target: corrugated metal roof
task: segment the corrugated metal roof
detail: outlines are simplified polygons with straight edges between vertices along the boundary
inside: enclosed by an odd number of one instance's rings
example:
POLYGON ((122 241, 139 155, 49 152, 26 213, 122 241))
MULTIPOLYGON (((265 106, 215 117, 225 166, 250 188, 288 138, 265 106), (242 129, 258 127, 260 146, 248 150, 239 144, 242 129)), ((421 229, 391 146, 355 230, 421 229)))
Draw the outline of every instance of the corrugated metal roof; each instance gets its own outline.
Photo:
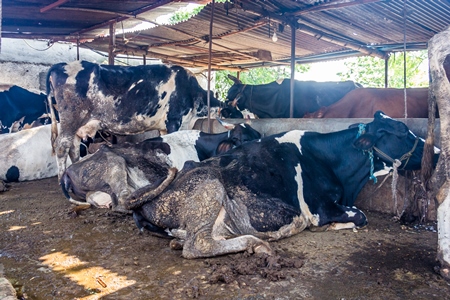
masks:
MULTIPOLYGON (((427 42, 435 34, 450 25, 450 2, 443 0, 426 1, 420 0, 342 0, 334 1, 256 0, 236 0, 226 3, 215 3, 213 19, 213 41, 211 62, 213 69, 225 69, 236 70, 254 67, 289 64, 291 53, 291 29, 295 26, 295 58, 298 63, 303 63, 357 55, 372 55, 385 58, 390 52, 403 50, 405 40, 407 49, 426 49, 427 42), (278 37, 277 42, 271 41, 275 29, 278 37)), ((162 1, 65 1, 3 0, 2 36, 20 38, 45 38, 55 40, 88 41, 85 46, 107 52, 109 43, 109 25, 115 21, 117 29, 131 29, 135 31, 116 35, 116 53, 159 58, 165 61, 192 67, 206 68, 209 60, 209 33, 212 5, 208 5, 196 16, 185 22, 170 26, 159 26, 143 30, 133 28, 140 23, 154 24, 157 17, 172 12, 186 4, 186 2, 162 1)))

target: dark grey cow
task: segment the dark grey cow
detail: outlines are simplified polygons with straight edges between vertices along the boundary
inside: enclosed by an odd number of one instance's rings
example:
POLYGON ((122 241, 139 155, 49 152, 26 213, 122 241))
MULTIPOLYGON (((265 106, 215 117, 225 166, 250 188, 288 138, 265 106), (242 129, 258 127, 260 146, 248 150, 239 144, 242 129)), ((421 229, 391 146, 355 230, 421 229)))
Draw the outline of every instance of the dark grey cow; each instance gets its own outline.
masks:
POLYGON ((239 124, 235 125, 221 121, 223 126, 230 131, 218 134, 210 134, 195 130, 183 130, 134 144, 125 143, 121 145, 103 146, 94 154, 68 167, 61 180, 61 185, 66 196, 70 198, 68 190, 72 191, 76 199, 85 199, 89 202, 98 206, 108 206, 112 203, 114 210, 123 211, 123 202, 134 190, 159 181, 167 175, 167 168, 172 167, 181 170, 186 161, 191 160, 197 162, 227 151, 231 148, 261 137, 260 133, 247 124, 239 124))
MULTIPOLYGON (((51 95, 54 95, 60 118, 61 127, 59 137, 55 119, 52 115, 52 144, 56 152, 60 179, 65 169, 68 154, 74 164, 79 158, 79 149, 80 139, 93 138, 96 132, 101 130, 120 135, 136 134, 155 129, 171 133, 181 128, 190 129, 195 118, 207 116, 207 92, 201 88, 194 76, 181 66, 151 65, 130 67, 101 65, 84 61, 77 61, 70 63, 62 63, 52 66, 48 72, 47 85, 48 100, 51 104, 51 95)), ((210 94, 210 101, 211 107, 219 107, 221 103, 210 94)))
POLYGON ((208 257, 241 251, 272 252, 266 240, 275 240, 295 234, 310 226, 328 226, 329 230, 365 226, 368 221, 363 212, 353 206, 355 198, 374 172, 393 165, 406 169, 420 169, 424 141, 413 134, 405 124, 377 112, 372 122, 341 131, 325 134, 295 130, 278 134, 244 144, 222 155, 197 163, 187 163, 184 168, 169 185, 172 175, 155 194, 150 187, 137 190, 127 201, 127 207, 134 210, 134 217, 139 228, 145 227, 161 236, 166 231, 184 244, 182 255, 186 258, 208 257))

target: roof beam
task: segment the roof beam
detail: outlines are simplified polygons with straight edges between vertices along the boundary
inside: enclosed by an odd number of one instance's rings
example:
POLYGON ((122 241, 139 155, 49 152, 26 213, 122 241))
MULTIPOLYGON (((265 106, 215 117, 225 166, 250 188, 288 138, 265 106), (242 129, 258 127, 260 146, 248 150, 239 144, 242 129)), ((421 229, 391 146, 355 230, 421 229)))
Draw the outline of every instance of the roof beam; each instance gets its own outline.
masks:
MULTIPOLYGON (((355 42, 345 40, 345 39, 333 36, 321 31, 312 28, 304 24, 297 23, 297 20, 294 15, 288 16, 288 14, 280 15, 281 14, 272 13, 258 6, 252 5, 246 2, 247 1, 237 0, 236 3, 243 9, 251 13, 264 17, 270 17, 272 20, 296 26, 299 31, 331 43, 351 49, 356 50, 364 54, 381 58, 385 59, 384 58, 388 56, 388 54, 378 50, 366 47, 365 45, 359 44, 355 42)), ((356 3, 356 1, 350 3, 354 5, 361 4, 365 1, 375 1, 373 0, 361 0, 356 3)))
POLYGON ((367 47, 361 44, 349 41, 344 40, 340 38, 329 35, 321 31, 312 28, 304 24, 297 24, 297 30, 307 34, 331 43, 348 48, 354 50, 358 51, 364 54, 384 59, 388 57, 387 53, 376 49, 367 47))
POLYGON ((295 11, 290 12, 285 15, 293 16, 297 16, 309 13, 314 12, 329 10, 342 8, 352 6, 377 2, 383 1, 385 0, 358 0, 347 2, 342 2, 342 0, 336 0, 338 1, 324 3, 295 11))
MULTIPOLYGON (((125 14, 116 18, 111 19, 102 23, 98 24, 88 28, 86 28, 72 34, 80 34, 99 28, 109 26, 110 23, 123 21, 129 18, 137 18, 136 16, 139 14, 152 10, 169 3, 173 1, 170 0, 162 0, 158 2, 150 5, 145 6, 128 14, 125 14)), ((154 25, 158 25, 159 24, 146 20, 146 22, 150 22, 156 24, 154 25)), ((104 11, 101 12, 106 13, 111 13, 111 12, 102 10, 104 11)), ((119 13, 112 12, 115 14, 115 15, 119 15, 119 13)), ((142 20, 145 20, 140 18, 139 20, 144 21, 142 20)))
POLYGON ((70 0, 59 0, 55 2, 40 9, 40 12, 43 13, 47 11, 57 7, 69 1, 70 0))
MULTIPOLYGON (((124 47, 121 50, 119 45, 117 51, 115 51, 115 54, 122 54, 141 55, 145 55, 153 57, 151 58, 156 58, 174 63, 179 63, 184 65, 182 66, 193 67, 191 68, 200 67, 208 67, 208 64, 201 62, 196 61, 190 58, 186 59, 165 55, 157 53, 136 48, 124 47)), ((230 67, 226 67, 218 65, 212 65, 212 68, 218 70, 226 70, 235 72, 244 71, 244 69, 237 67, 236 68, 230 67)))

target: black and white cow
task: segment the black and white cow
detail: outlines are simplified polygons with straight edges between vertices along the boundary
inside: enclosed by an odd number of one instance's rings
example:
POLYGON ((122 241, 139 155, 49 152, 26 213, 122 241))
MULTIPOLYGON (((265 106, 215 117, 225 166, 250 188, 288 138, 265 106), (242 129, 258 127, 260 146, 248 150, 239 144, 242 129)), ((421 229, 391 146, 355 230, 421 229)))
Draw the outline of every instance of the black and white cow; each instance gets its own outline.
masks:
POLYGON ((377 112, 372 122, 341 131, 325 134, 295 130, 278 134, 244 144, 222 155, 197 163, 186 163, 184 168, 163 192, 155 195, 147 188, 135 191, 126 203, 126 207, 134 210, 134 218, 139 228, 144 227, 163 235, 166 230, 177 239, 184 242, 182 255, 186 258, 208 257, 247 250, 271 253, 269 244, 264 240, 275 240, 295 234, 310 226, 329 226, 328 229, 340 229, 364 226, 368 222, 363 212, 353 206, 354 199, 371 176, 371 167, 376 172, 385 165, 392 166, 392 161, 399 160, 401 169, 420 169, 424 141, 413 134, 405 124, 377 112))
MULTIPOLYGON (((234 125, 220 121, 225 128, 230 131, 217 134, 210 134, 195 130, 184 130, 132 144, 127 143, 109 146, 103 146, 94 154, 81 160, 67 168, 60 182, 64 193, 70 199, 68 190, 72 191, 76 199, 85 199, 89 203, 99 206, 108 206, 112 203, 114 210, 123 211, 123 201, 135 190, 158 181, 167 175, 167 169, 160 166, 165 165, 181 170, 185 162, 189 160, 198 162, 229 150, 244 143, 261 137, 260 133, 247 124, 234 125)), ((80 204, 75 200, 71 199, 76 204, 80 204)))
POLYGON ((10 133, 18 131, 27 125, 30 126, 34 122, 38 122, 45 118, 49 121, 49 110, 47 107, 47 96, 42 93, 34 93, 18 86, 14 85, 7 90, 0 92, 0 124, 1 128, 0 133, 10 133))
POLYGON ((0 179, 10 182, 33 180, 56 176, 58 170, 55 157, 52 153, 52 148, 49 142, 51 135, 51 125, 45 125, 13 133, 0 135, 0 179))
MULTIPOLYGON (((52 130, 52 146, 56 150, 60 179, 66 167, 67 156, 70 155, 72 162, 78 161, 80 139, 94 136, 97 131, 102 130, 115 134, 128 135, 156 129, 171 133, 181 128, 188 129, 195 117, 203 117, 207 115, 207 93, 198 83, 195 77, 182 67, 178 66, 156 65, 147 65, 130 67, 101 65, 84 61, 77 61, 70 63, 62 63, 52 66, 48 72, 47 87, 48 101, 50 102, 50 95, 54 96, 60 117, 61 131, 59 137, 56 122, 52 115, 52 130)), ((220 103, 210 92, 210 107, 219 107, 220 103)))

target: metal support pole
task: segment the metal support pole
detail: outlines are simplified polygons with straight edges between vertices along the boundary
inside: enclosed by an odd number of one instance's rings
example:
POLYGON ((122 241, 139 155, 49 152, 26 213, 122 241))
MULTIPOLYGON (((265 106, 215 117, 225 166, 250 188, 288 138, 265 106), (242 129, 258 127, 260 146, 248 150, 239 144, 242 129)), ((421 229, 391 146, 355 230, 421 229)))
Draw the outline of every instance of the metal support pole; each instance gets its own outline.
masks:
POLYGON ((211 133, 211 128, 212 126, 210 118, 210 98, 211 72, 211 68, 212 50, 213 22, 214 12, 215 0, 211 1, 211 16, 210 20, 209 37, 209 50, 208 67, 207 88, 207 97, 208 117, 208 133, 211 133))
POLYGON ((389 60, 389 56, 385 58, 385 77, 384 75, 385 82, 384 87, 387 88, 388 88, 389 79, 388 76, 389 65, 388 67, 389 60))
POLYGON ((80 45, 80 41, 78 37, 77 39, 77 61, 81 60, 80 59, 79 51, 80 45))
POLYGON ((295 53, 296 33, 296 28, 295 24, 291 24, 291 65, 290 63, 291 71, 290 94, 290 118, 293 118, 294 106, 294 97, 295 77, 295 53))

